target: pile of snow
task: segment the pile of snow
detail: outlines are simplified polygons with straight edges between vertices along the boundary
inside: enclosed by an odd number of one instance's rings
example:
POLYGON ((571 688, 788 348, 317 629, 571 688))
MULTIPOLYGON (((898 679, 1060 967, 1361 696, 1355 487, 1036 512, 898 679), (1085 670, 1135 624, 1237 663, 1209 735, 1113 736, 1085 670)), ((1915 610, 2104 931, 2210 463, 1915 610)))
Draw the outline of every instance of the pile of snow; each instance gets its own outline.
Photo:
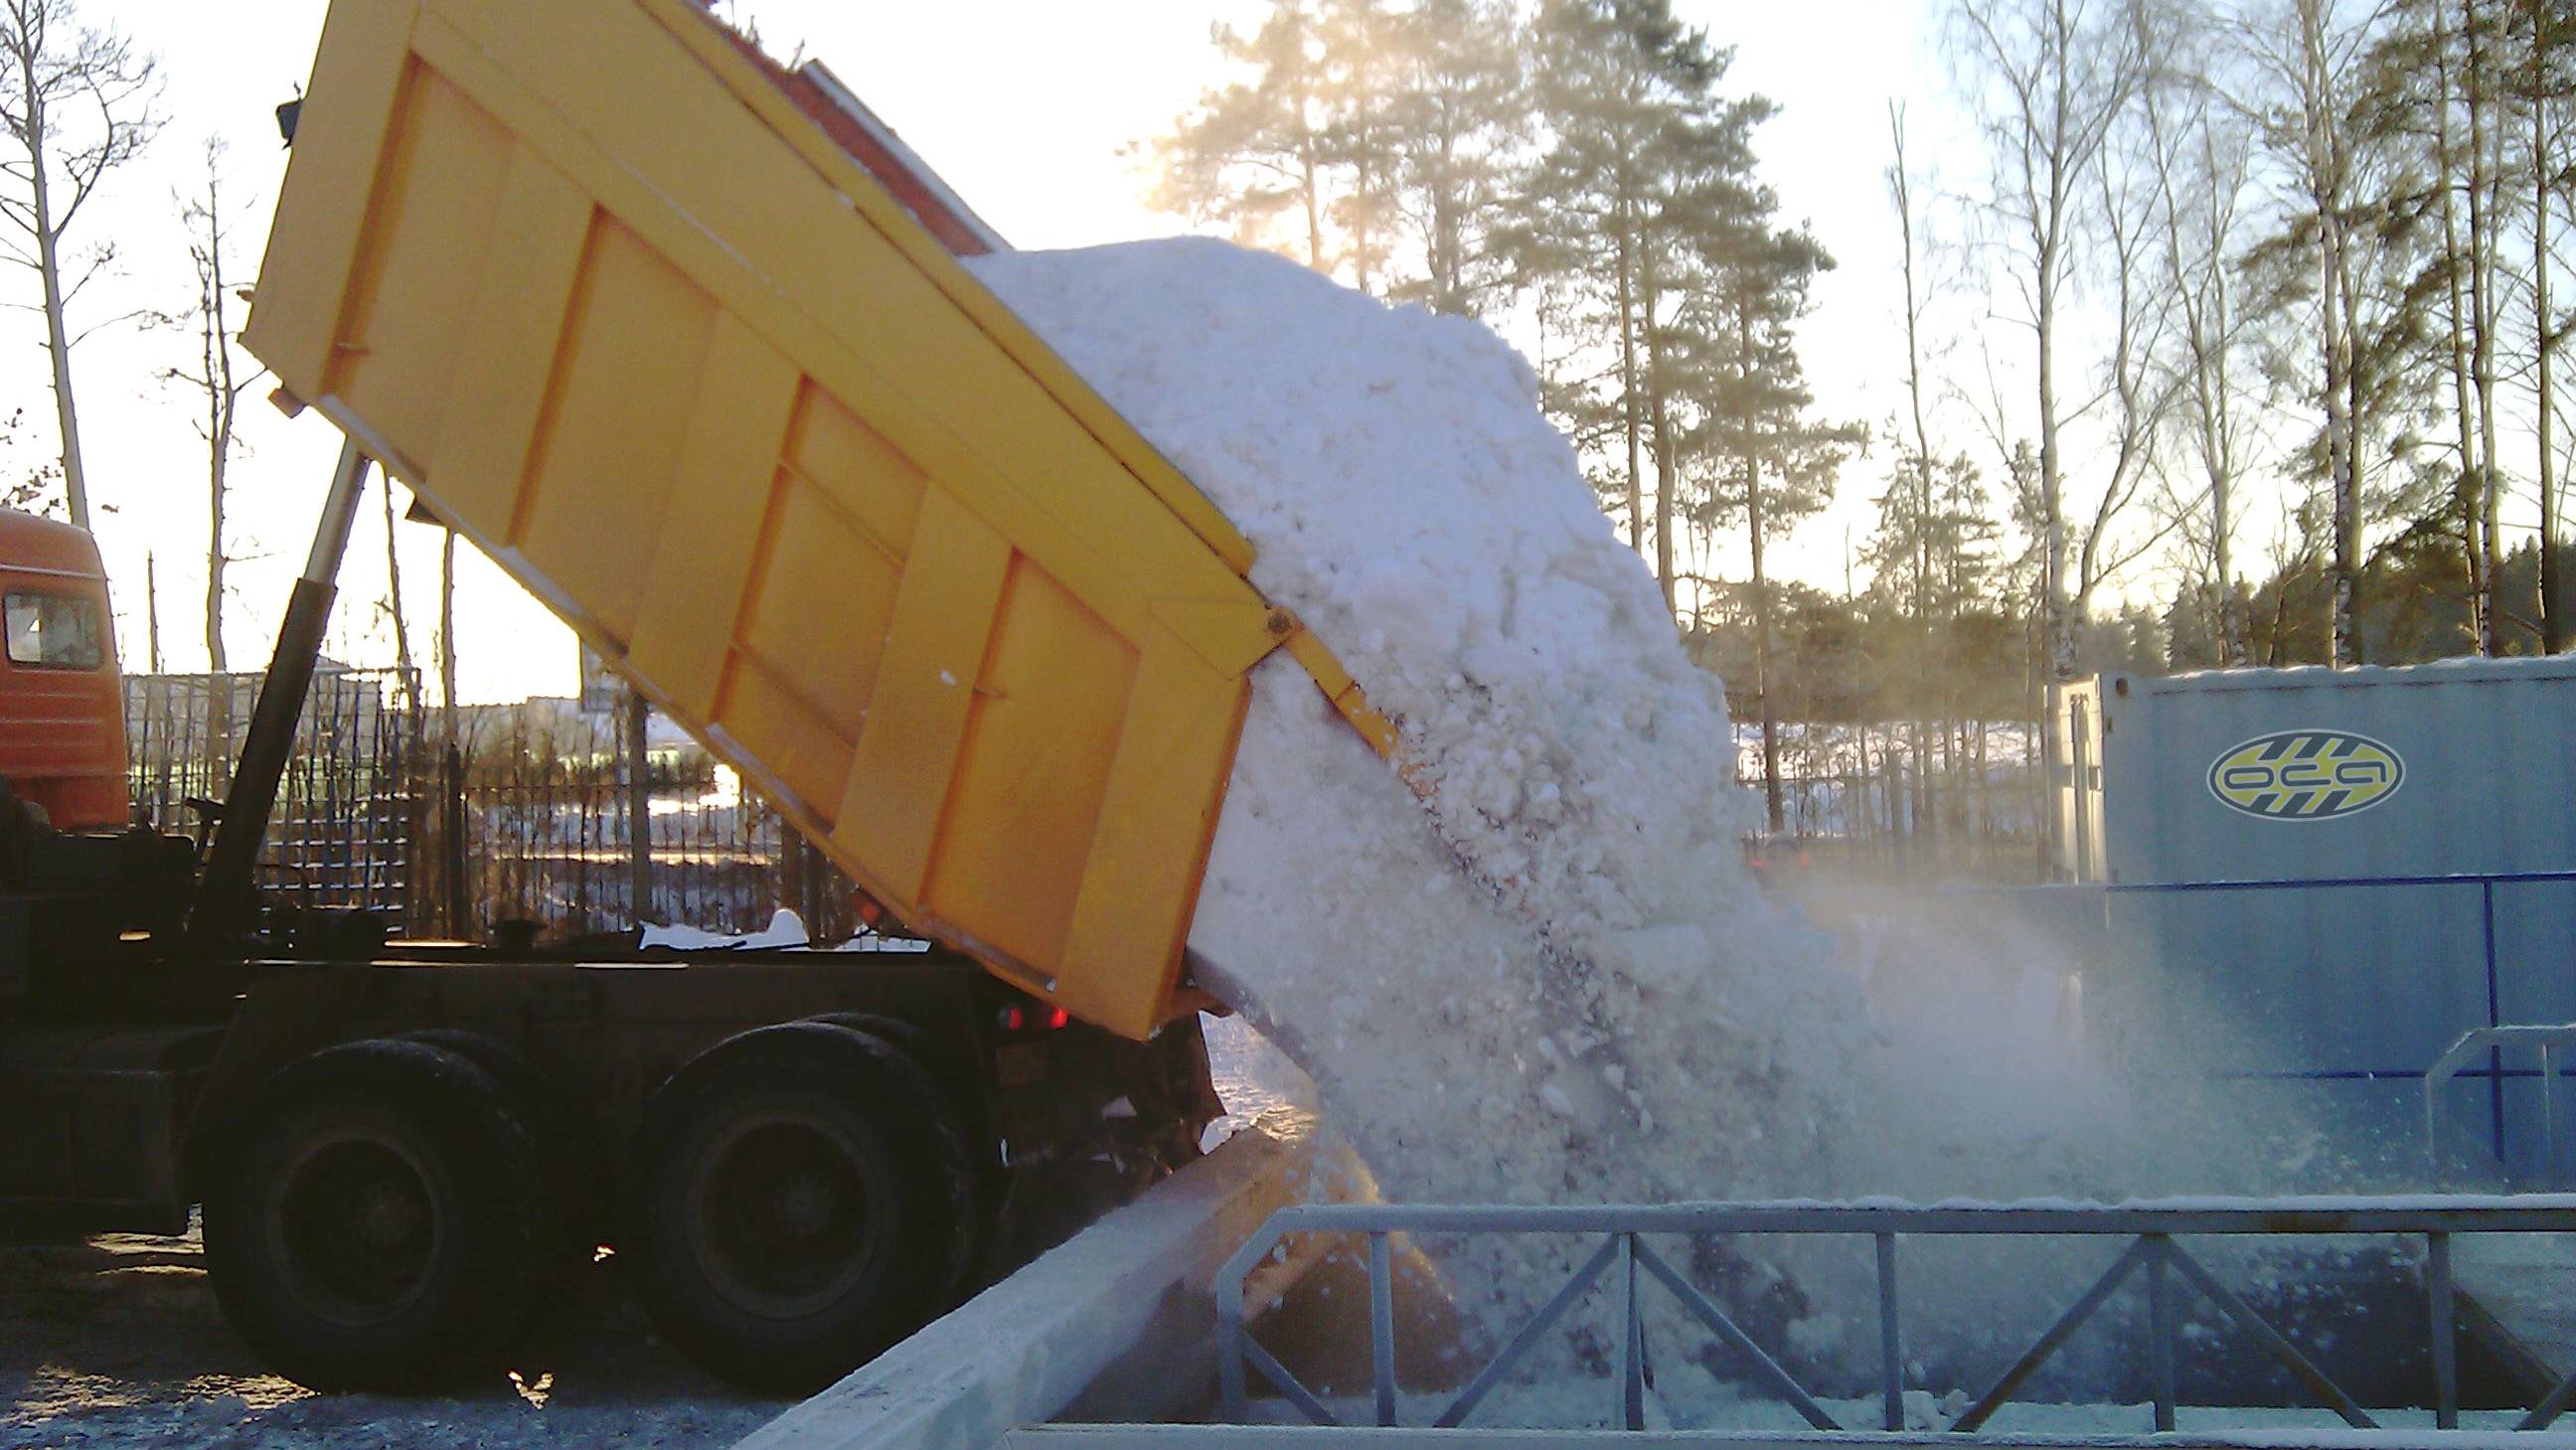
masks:
MULTIPOLYGON (((1262 664, 1190 943, 1199 973, 1312 1073, 1328 1123, 1350 1137, 1391 1199, 1445 1201, 1636 1201, 1878 1193, 2128 1192, 2093 1170, 2156 1157, 2105 1123, 2123 1110, 2064 1090, 2061 1064, 1969 1034, 1926 1055, 1871 1016, 1868 996, 1823 935, 1761 895, 1742 868, 1738 843, 1752 820, 1717 679, 1689 662, 1653 582, 1598 509, 1571 447, 1541 415, 1533 371, 1479 323, 1383 305, 1281 259, 1199 239, 978 258, 972 269, 1226 512, 1257 546, 1254 583, 1308 622, 1400 729, 1410 791, 1283 655, 1262 664), (2046 1116, 2052 1103, 2083 1113, 2078 1130, 2046 1116)), ((1493 1282, 1456 1287, 1510 1305, 1553 1288, 1542 1263, 1487 1263, 1493 1282)), ((2244 1187, 2208 1178, 2164 1187, 2244 1187)))
POLYGON ((1767 1195, 1811 1187, 1834 1142, 1839 1078, 1867 1035, 1856 984, 1832 965, 1821 938, 1767 905, 1741 871, 1737 843, 1747 824, 1718 680, 1686 660, 1656 589, 1592 500, 1571 447, 1539 414, 1535 375, 1481 324, 1381 305, 1289 262, 1206 240, 979 258, 975 271, 1225 511, 1257 546, 1253 582, 1313 627, 1402 731, 1411 791, 1283 656, 1262 665, 1190 942, 1203 978, 1280 1040, 1315 1078, 1328 1122, 1351 1137, 1390 1198, 1457 1201, 1600 1201, 1767 1195))
POLYGON ((1827 1116, 1781 1061, 1792 1023, 1799 1052, 1844 1059, 1858 1046, 1859 1001, 1815 937, 1770 909, 1736 859, 1746 817, 1717 678, 1687 661, 1655 587, 1595 504, 1570 446, 1538 412, 1536 378, 1517 354, 1477 322, 1385 307, 1283 259, 1192 239, 977 260, 978 274, 1212 498, 1257 545, 1253 582, 1312 626, 1401 730, 1417 801, 1284 657, 1263 666, 1191 941, 1208 974, 1307 1063, 1332 1117, 1359 1138, 1390 1190, 1409 1197, 1548 1198, 1776 1189, 1817 1150, 1827 1116), (1515 1151, 1393 1155, 1421 1130, 1456 1132, 1470 1123, 1515 1151), (1700 1145, 1686 1155, 1637 1151, 1645 1142, 1700 1145), (1451 1093, 1468 1119, 1426 1112, 1451 1093))

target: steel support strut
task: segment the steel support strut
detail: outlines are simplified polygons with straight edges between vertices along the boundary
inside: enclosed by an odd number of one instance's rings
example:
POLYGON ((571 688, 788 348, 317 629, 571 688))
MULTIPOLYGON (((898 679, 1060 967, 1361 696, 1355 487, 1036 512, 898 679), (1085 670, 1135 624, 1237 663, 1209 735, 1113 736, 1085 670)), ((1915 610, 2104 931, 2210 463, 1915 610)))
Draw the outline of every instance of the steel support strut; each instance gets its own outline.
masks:
POLYGON ((336 592, 335 581, 363 494, 370 461, 352 440, 344 442, 303 574, 295 582, 219 821, 205 858, 188 918, 189 935, 198 938, 231 936, 251 930, 258 918, 254 871, 319 657, 336 592))

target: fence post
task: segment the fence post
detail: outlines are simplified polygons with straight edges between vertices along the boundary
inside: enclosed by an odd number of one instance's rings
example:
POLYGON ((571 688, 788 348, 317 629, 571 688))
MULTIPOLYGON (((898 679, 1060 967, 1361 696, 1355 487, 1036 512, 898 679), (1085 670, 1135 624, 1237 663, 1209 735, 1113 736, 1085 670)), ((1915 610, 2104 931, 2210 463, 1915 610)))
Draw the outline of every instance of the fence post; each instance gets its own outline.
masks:
POLYGON ((2430 1314, 2430 1351, 2436 1386, 2437 1429, 2455 1429, 2458 1425, 2455 1313, 2451 1235, 2443 1232, 2427 1233, 2427 1292, 2430 1314))
POLYGON ((465 838, 466 817, 464 767, 460 748, 452 741, 445 746, 443 761, 442 822, 442 861, 443 932, 451 938, 463 939, 472 931, 466 876, 467 852, 465 838))
POLYGON ((650 891, 652 862, 651 827, 646 737, 650 706, 639 690, 628 687, 625 713, 625 806, 629 868, 630 924, 643 924, 652 916, 650 891))
POLYGON ((1903 1372, 1896 1257, 1896 1236, 1890 1232, 1875 1234, 1882 1368, 1883 1428, 1892 1433, 1904 1430, 1903 1372))
POLYGON ((2150 1316, 2149 1362, 2155 1429, 2161 1433, 2176 1430, 2175 1340, 2177 1328, 2169 1267, 2171 1241, 2165 1234, 2148 1234, 2141 1237, 2147 1251, 2144 1265, 2150 1316))

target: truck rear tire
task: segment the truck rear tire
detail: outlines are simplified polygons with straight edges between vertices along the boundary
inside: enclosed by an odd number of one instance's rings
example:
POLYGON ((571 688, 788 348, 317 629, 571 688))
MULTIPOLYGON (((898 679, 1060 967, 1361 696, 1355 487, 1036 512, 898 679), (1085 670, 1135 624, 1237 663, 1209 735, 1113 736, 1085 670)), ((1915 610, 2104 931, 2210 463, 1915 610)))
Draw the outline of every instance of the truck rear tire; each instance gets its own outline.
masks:
POLYGON ((963 1284, 974 1234, 973 1162, 955 1110, 919 1065, 881 1038, 842 1024, 808 1020, 755 1029, 720 1043, 675 1073, 647 1106, 618 1254, 656 1325, 683 1353, 729 1379, 760 1389, 804 1394, 828 1385, 950 1307, 963 1284))
POLYGON ((370 1040, 328 1047, 282 1069, 258 1089, 222 1137, 204 1196, 204 1242, 211 1284, 234 1329, 278 1372, 313 1389, 408 1390, 438 1385, 474 1369, 494 1367, 552 1281, 546 1170, 528 1116, 491 1075, 458 1053, 422 1041, 370 1040))

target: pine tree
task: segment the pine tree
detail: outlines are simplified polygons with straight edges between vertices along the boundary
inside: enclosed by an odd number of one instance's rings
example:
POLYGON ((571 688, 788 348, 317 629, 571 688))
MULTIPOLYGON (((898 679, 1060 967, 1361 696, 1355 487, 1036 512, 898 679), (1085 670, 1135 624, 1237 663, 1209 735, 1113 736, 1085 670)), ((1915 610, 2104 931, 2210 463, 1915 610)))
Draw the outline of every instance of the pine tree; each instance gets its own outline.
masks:
POLYGON ((1515 63, 1516 23, 1498 0, 1418 0, 1397 31, 1399 88, 1389 108, 1395 167, 1395 219, 1420 251, 1419 276, 1395 282, 1389 295, 1448 313, 1477 314, 1507 277, 1494 242, 1512 199, 1510 176, 1525 131, 1529 97, 1515 63))
POLYGON ((1228 63, 1253 71, 1252 78, 1207 91, 1191 114, 1178 118, 1171 134, 1151 144, 1161 177, 1152 197, 1156 206, 1199 222, 1228 225, 1247 246, 1268 244, 1283 217, 1294 219, 1306 263, 1318 270, 1329 270, 1324 226, 1332 201, 1326 192, 1331 158, 1325 110, 1329 78, 1322 47, 1324 38, 1310 0, 1276 0, 1272 14, 1249 37, 1222 23, 1211 29, 1211 42, 1228 63))
POLYGON ((1624 513, 1630 544, 1643 552, 1652 530, 1658 579, 1669 603, 1680 571, 1676 547, 1682 514, 1681 439, 1691 425, 1683 392, 1697 354, 1684 313, 1695 295, 1694 281, 1735 239, 1760 232, 1750 136, 1772 108, 1758 97, 1729 101, 1716 94, 1730 57, 1672 16, 1668 0, 1547 0, 1533 27, 1534 112, 1547 141, 1517 184, 1521 202, 1505 240, 1517 277, 1548 294, 1575 334, 1566 365, 1583 370, 1594 355, 1616 361, 1578 375, 1577 419, 1604 409, 1616 420, 1609 506, 1624 513), (1650 461, 1656 476, 1650 501, 1646 478, 1650 461))
MULTIPOLYGON (((1767 552, 1799 522, 1821 511, 1830 502, 1838 468, 1863 436, 1854 428, 1816 425, 1805 416, 1812 401, 1795 348, 1794 323, 1806 311, 1809 283, 1831 260, 1803 229, 1735 235, 1712 261, 1710 284, 1691 309, 1713 344, 1709 365, 1695 387, 1706 419, 1690 450, 1704 468, 1705 497, 1698 523, 1712 529, 1743 525, 1750 558, 1750 597, 1766 803, 1772 830, 1782 828, 1775 699, 1771 692, 1773 620, 1767 552)), ((1768 216, 1767 195, 1756 215, 1768 216)))

